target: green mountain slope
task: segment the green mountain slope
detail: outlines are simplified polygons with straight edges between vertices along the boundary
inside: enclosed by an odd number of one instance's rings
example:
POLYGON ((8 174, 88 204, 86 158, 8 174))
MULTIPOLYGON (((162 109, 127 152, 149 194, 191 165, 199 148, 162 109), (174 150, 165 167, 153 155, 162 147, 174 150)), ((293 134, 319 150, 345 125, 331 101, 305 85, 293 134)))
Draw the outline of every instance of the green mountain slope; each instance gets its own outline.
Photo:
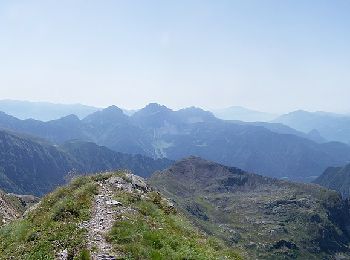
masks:
POLYGON ((97 259, 236 259, 241 259, 236 252, 226 247, 220 240, 209 237, 200 232, 165 199, 160 194, 155 192, 139 177, 121 172, 119 173, 98 175, 77 178, 69 185, 58 189, 44 198, 24 219, 15 221, 0 229, 0 259, 89 259, 93 257, 97 259))
POLYGON ((223 239, 234 248, 242 248, 248 251, 252 259, 332 259, 336 256, 350 257, 349 243, 350 239, 347 228, 349 224, 349 206, 336 193, 315 185, 294 183, 283 181, 248 173, 236 168, 228 167, 195 157, 191 157, 178 162, 167 170, 157 173, 151 177, 150 183, 157 187, 166 196, 171 199, 200 227, 208 233, 223 239))

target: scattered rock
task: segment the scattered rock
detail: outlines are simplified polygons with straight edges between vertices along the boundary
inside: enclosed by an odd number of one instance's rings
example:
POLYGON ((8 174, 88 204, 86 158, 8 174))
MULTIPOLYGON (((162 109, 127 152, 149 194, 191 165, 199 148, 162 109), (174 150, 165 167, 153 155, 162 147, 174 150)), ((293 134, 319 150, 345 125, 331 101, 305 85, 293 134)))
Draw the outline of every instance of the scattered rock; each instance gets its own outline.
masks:
POLYGON ((57 260, 67 260, 68 258, 68 250, 66 249, 62 250, 64 251, 59 252, 57 258, 58 256, 57 260))
POLYGON ((294 243, 290 241, 282 240, 281 240, 277 242, 270 248, 273 249, 277 249, 286 248, 294 250, 292 249, 298 249, 297 245, 294 243))

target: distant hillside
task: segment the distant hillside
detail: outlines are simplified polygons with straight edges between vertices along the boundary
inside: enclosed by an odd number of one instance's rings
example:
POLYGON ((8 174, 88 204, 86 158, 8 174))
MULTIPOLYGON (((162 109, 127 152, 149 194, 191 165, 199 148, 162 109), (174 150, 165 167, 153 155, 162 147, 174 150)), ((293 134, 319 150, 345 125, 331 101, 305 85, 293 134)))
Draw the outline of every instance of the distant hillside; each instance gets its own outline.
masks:
POLYGON ((142 176, 148 176, 156 170, 164 169, 172 162, 166 159, 155 160, 139 155, 129 155, 118 153, 92 143, 87 143, 79 141, 73 141, 66 143, 60 147, 34 139, 3 131, 0 131, 0 188, 10 192, 22 194, 30 194, 41 195, 53 190, 56 186, 64 183, 65 179, 75 175, 109 170, 124 169, 129 169, 142 176))
MULTIPOLYGON (((33 196, 29 195, 22 195, 8 194, 0 190, 0 227, 16 219, 21 217, 28 208, 33 205, 39 201, 39 199, 33 196)), ((1 259, 1 254, 0 257, 1 259)))
POLYGON ((218 259, 237 260, 242 259, 237 252, 229 248, 219 239, 206 235, 197 228, 166 199, 149 187, 142 178, 123 172, 96 175, 74 179, 68 186, 62 187, 44 197, 41 202, 22 219, 13 222, 0 229, 0 259, 123 259, 140 259, 144 260, 165 259, 184 259, 207 260, 218 259))
POLYGON ((323 143, 327 142, 318 132, 317 130, 312 131, 306 134, 306 133, 296 130, 295 129, 283 124, 279 123, 258 122, 249 122, 237 121, 233 121, 234 123, 239 124, 246 125, 261 126, 273 132, 281 134, 286 134, 293 135, 307 139, 319 143, 323 143))
POLYGON ((245 248, 250 255, 249 259, 337 259, 348 259, 350 255, 349 243, 350 239, 347 227, 350 223, 349 204, 333 192, 315 185, 302 184, 283 181, 248 173, 237 168, 229 167, 195 157, 191 157, 178 162, 168 169, 153 175, 150 180, 151 184, 157 187, 166 196, 171 199, 200 227, 208 233, 223 239, 234 248, 245 248))
POLYGON ((27 119, 31 118, 43 121, 47 121, 61 118, 68 115, 73 114, 79 117, 79 118, 83 118, 92 113, 101 109, 99 108, 78 104, 57 104, 46 102, 36 102, 13 100, 0 100, 0 110, 8 114, 16 117, 20 119, 27 119))
POLYGON ((158 104, 150 104, 130 116, 125 115, 119 107, 112 106, 92 114, 81 120, 73 115, 47 122, 35 120, 21 120, 0 112, 0 127, 44 138, 59 145, 73 139, 95 143, 115 151, 132 154, 140 154, 153 158, 167 158, 171 160, 176 160, 191 155, 195 155, 224 164, 238 167, 261 174, 275 177, 301 181, 311 181, 322 173, 327 167, 343 165, 350 161, 350 146, 340 143, 322 143, 322 138, 315 133, 312 137, 280 124, 258 123, 246 123, 220 120, 211 113, 195 107, 174 111, 158 104))
POLYGON ((343 167, 330 167, 326 169, 324 173, 315 180, 313 182, 323 186, 341 193, 344 198, 349 198, 350 196, 350 164, 347 165, 343 167))
POLYGON ((236 120, 248 122, 267 122, 272 120, 278 117, 278 115, 270 113, 262 112, 249 109, 243 107, 235 106, 234 106, 222 109, 217 109, 210 111, 217 117, 224 120, 236 120))
POLYGON ((313 132, 317 131, 319 135, 323 137, 329 141, 337 141, 349 144, 350 142, 350 116, 336 114, 323 112, 309 112, 300 110, 298 111, 292 112, 281 116, 273 121, 287 125, 295 129, 306 133, 313 132))

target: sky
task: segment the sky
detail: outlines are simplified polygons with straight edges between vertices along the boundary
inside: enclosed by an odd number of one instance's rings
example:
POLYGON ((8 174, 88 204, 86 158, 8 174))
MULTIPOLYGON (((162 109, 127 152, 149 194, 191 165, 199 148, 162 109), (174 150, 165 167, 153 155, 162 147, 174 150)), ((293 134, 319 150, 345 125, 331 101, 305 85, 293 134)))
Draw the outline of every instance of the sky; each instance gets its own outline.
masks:
POLYGON ((278 113, 299 109, 341 112, 350 112, 350 1, 344 0, 239 0, 199 0, 129 0, 93 1, 83 0, 31 1, 1 0, 0 5, 0 99, 13 99, 62 103, 79 103, 103 107, 114 104, 124 108, 139 108, 151 102, 161 103, 175 109, 191 106, 198 106, 208 109, 232 106, 242 106, 257 110, 278 113))

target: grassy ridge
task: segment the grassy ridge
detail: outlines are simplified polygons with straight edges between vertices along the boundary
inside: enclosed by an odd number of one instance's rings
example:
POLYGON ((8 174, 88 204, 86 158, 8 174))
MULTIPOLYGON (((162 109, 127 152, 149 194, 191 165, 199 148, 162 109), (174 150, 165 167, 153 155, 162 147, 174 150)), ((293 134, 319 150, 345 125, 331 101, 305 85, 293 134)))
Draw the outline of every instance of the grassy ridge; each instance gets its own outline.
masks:
MULTIPOLYGON (((136 192, 131 193, 115 190, 114 198, 123 203, 123 207, 127 207, 128 210, 115 216, 116 220, 112 229, 108 234, 107 239, 115 250, 122 253, 124 259, 240 259, 238 254, 225 246, 221 240, 208 237, 199 231, 163 199, 159 193, 152 192, 142 195, 136 192)), ((113 176, 110 174, 98 175, 78 178, 73 180, 70 185, 60 188, 43 198, 40 204, 27 215, 24 219, 13 222, 0 229, 0 259, 54 259, 57 253, 67 249, 69 259, 90 259, 90 253, 87 248, 86 234, 87 230, 79 228, 78 224, 90 219, 93 198, 98 192, 98 182, 113 176)))

